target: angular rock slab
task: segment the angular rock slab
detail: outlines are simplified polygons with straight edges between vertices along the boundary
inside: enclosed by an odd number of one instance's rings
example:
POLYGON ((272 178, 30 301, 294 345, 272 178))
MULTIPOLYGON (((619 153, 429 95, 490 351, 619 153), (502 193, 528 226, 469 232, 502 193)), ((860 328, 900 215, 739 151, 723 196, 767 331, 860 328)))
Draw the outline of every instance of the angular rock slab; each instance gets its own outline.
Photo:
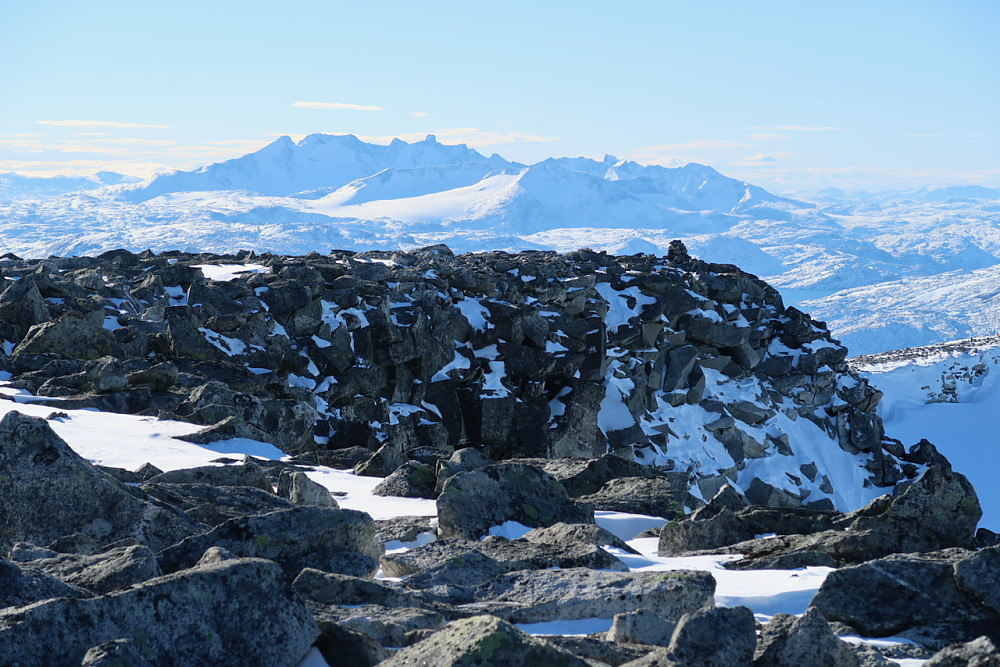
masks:
POLYGON ((241 666, 255 664, 294 667, 303 659, 319 633, 311 614, 292 592, 276 563, 258 559, 238 559, 187 570, 148 581, 127 591, 91 599, 56 598, 29 607, 0 610, 0 663, 25 667, 67 667, 80 665, 89 648, 107 642, 124 639, 133 642, 144 658, 153 664, 204 664, 241 666))
POLYGON ((312 507, 296 507, 261 515, 240 517, 226 521, 210 531, 190 538, 159 553, 158 558, 162 569, 167 572, 193 566, 210 546, 220 547, 239 557, 266 558, 277 562, 293 576, 305 567, 359 576, 373 576, 378 567, 377 560, 384 552, 384 546, 375 539, 375 524, 369 515, 360 511, 312 507))
POLYGON ((51 428, 45 420, 10 411, 0 422, 0 520, 0 552, 8 552, 14 543, 50 544, 58 538, 75 533, 85 534, 105 544, 131 537, 157 551, 205 529, 178 511, 151 503, 96 468, 73 451, 51 428))
POLYGON ((587 667, 587 662, 542 640, 532 637, 510 624, 493 616, 479 616, 453 622, 427 639, 402 650, 381 665, 385 667, 414 667, 428 665, 439 667, 453 667, 479 665, 544 665, 548 667, 587 667))
POLYGON ((583 509, 571 500, 562 486, 554 477, 535 467, 523 464, 511 463, 492 465, 476 470, 455 475, 447 480, 437 501, 439 537, 461 537, 467 539, 477 539, 487 534, 491 527, 513 520, 533 528, 549 526, 559 522, 574 523, 594 523, 593 509, 583 509))
POLYGON ((678 621, 684 614, 714 607, 715 579, 707 572, 682 570, 662 572, 617 573, 576 568, 535 572, 520 572, 499 576, 476 590, 476 601, 493 613, 516 623, 529 623, 590 618, 611 618, 615 615, 646 608, 668 621, 678 621))

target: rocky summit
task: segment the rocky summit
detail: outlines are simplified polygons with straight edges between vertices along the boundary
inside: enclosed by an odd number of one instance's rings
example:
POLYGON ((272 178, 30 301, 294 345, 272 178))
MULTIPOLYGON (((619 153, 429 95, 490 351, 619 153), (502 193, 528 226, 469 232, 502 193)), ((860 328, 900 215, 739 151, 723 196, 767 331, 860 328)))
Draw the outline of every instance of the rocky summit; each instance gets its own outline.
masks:
POLYGON ((825 327, 794 308, 785 308, 777 291, 736 267, 693 260, 678 241, 666 259, 647 255, 616 257, 584 250, 562 255, 549 252, 495 253, 455 256, 444 245, 407 252, 336 252, 298 257, 245 254, 232 256, 114 251, 95 257, 0 260, 5 289, 0 296, 0 367, 13 375, 12 384, 65 408, 86 407, 190 421, 206 427, 189 439, 200 444, 238 436, 262 440, 315 462, 357 466, 358 473, 384 477, 404 468, 407 481, 388 493, 437 497, 435 465, 463 448, 476 448, 491 460, 615 456, 673 473, 669 483, 691 492, 678 495, 675 510, 692 509, 730 482, 760 505, 852 509, 879 493, 853 487, 888 488, 917 474, 928 458, 885 439, 875 408, 881 395, 845 365, 847 350, 831 338, 825 327))
POLYGON ((667 257, 538 252, 455 255, 444 245, 405 252, 335 252, 297 257, 112 251, 96 257, 0 260, 0 376, 4 399, 44 406, 48 419, 8 410, 0 423, 0 665, 296 665, 317 652, 332 667, 343 665, 885 665, 891 658, 934 658, 930 664, 996 664, 1000 622, 997 536, 976 527, 982 513, 973 487, 925 440, 908 450, 885 435, 876 408, 882 395, 846 365, 847 352, 820 323, 784 304, 775 289, 735 267, 696 260, 676 241, 667 257), (69 446, 51 427, 82 408, 194 423, 184 440, 206 447, 236 438, 269 443, 286 454, 163 471, 148 463, 134 470, 95 465, 69 446), (830 573, 802 617, 779 614, 762 627, 740 598, 718 599, 724 580, 703 569, 646 570, 630 559, 646 556, 598 523, 600 511, 652 516, 660 557, 714 554, 732 570, 773 570, 825 566, 830 573), (322 470, 371 477, 375 497, 433 500, 436 515, 375 520, 306 475, 322 470), (609 631, 534 638, 525 626, 607 619, 609 631), (914 644, 850 645, 844 635, 910 637, 914 644), (512 522, 532 531, 516 538, 494 532, 512 522))

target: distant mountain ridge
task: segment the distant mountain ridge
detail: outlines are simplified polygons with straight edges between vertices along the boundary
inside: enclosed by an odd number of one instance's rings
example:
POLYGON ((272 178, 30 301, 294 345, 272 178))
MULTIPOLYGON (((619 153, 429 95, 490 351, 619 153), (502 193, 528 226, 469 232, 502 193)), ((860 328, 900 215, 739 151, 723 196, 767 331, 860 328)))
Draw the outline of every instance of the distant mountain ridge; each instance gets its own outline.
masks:
POLYGON ((461 145, 443 145, 430 135, 422 141, 371 145, 354 136, 313 134, 296 142, 285 136, 250 154, 190 171, 174 171, 139 182, 111 173, 84 179, 30 179, 0 174, 0 251, 31 257, 99 253, 116 248, 231 253, 243 249, 284 254, 326 253, 331 250, 410 249, 444 242, 457 252, 548 250, 566 252, 586 247, 618 254, 666 254, 671 239, 682 238, 692 254, 720 263, 733 263, 783 289, 790 303, 830 296, 841 290, 883 290, 876 301, 860 292, 828 302, 808 302, 857 350, 867 352, 995 331, 992 320, 982 317, 982 300, 962 298, 964 275, 1000 266, 1000 191, 976 185, 875 194, 824 190, 813 203, 781 196, 698 163, 671 168, 606 157, 551 158, 528 166, 461 145), (908 289, 919 278, 921 290, 908 289), (933 309, 919 305, 934 299, 933 309))

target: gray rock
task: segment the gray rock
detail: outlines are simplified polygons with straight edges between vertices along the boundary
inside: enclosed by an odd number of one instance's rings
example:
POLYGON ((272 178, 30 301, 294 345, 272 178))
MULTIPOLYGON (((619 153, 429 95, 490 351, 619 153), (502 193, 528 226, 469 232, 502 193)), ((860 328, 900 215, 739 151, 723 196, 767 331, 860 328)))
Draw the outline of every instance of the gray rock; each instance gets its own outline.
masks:
POLYGON ((104 544, 131 537, 157 551, 204 528, 178 511, 153 504, 93 466, 70 449, 52 430, 45 420, 10 412, 0 422, 0 511, 5 520, 0 523, 0 551, 6 552, 18 541, 48 545, 61 536, 82 533, 104 544))
MULTIPOLYGON (((666 650, 658 653, 665 653, 667 658, 677 664, 687 667, 749 667, 753 666, 754 652, 757 641, 753 612, 745 607, 726 608, 718 607, 685 614, 678 622, 666 650)), ((803 661, 800 665, 811 664, 803 661)))
POLYGON ((99 594, 107 593, 160 576, 160 570, 153 552, 147 546, 137 545, 110 549, 97 554, 85 555, 62 554, 31 561, 27 565, 36 567, 71 585, 78 586, 99 594))
POLYGON ((17 563, 0 557, 0 608, 25 606, 41 600, 60 597, 73 598, 89 597, 90 593, 86 590, 66 583, 30 563, 17 563))
POLYGON ((922 554, 897 554, 858 565, 839 569, 829 574, 810 604, 830 620, 840 621, 853 627, 864 636, 879 637, 904 633, 915 638, 920 637, 922 643, 940 646, 972 639, 992 627, 996 628, 997 618, 995 613, 967 596, 959 586, 954 575, 956 565, 971 554, 958 548, 945 551, 922 554))
POLYGON ((662 556, 670 556, 693 552, 711 551, 720 547, 739 543, 754 538, 753 530, 737 517, 728 507, 724 507, 713 516, 702 520, 673 520, 661 529, 658 546, 658 554, 662 556))
POLYGON ((118 392, 123 391, 127 388, 125 368, 121 362, 114 357, 107 356, 97 360, 87 371, 87 378, 95 390, 99 392, 118 392))
POLYGON ((55 319, 32 326, 13 352, 15 354, 52 354, 71 359, 96 359, 120 354, 119 347, 109 331, 103 328, 103 313, 96 311, 85 317, 76 311, 70 311, 55 319))
POLYGON ((612 618, 617 614, 645 608, 668 620, 678 620, 686 613, 714 607, 715 580, 708 572, 687 571, 615 573, 576 568, 572 569, 534 572, 517 572, 500 576, 480 587, 476 593, 476 601, 483 604, 490 612, 517 623, 528 623, 587 618, 612 618))
POLYGON ((530 636, 510 624, 492 616, 479 616, 455 621, 425 640, 402 650, 381 665, 385 667, 415 667, 421 665, 434 665, 438 667, 457 667, 461 665, 542 665, 553 667, 587 667, 587 662, 542 640, 530 636))
POLYGON ((640 553, 609 531, 594 524, 570 524, 561 522, 548 527, 535 528, 523 536, 524 540, 532 543, 543 544, 565 547, 582 544, 601 546, 611 546, 633 554, 640 553))
POLYGON ((1000 547, 995 546, 975 552, 967 558, 962 559, 954 565, 954 574, 958 585, 965 594, 1000 615, 1000 547))
POLYGON ((149 495, 158 499, 183 511, 193 519, 208 526, 216 526, 228 520, 238 517, 270 512, 295 507, 293 503, 270 492, 248 486, 219 486, 203 483, 154 483, 142 484, 140 488, 149 495))
POLYGON ((437 479, 437 474, 435 468, 418 461, 408 461, 387 477, 372 490, 373 495, 415 498, 435 499, 437 495, 435 490, 437 479))
POLYGON ((847 644, 836 637, 823 616, 815 608, 811 608, 801 617, 778 614, 763 628, 757 648, 754 666, 759 667, 800 667, 804 665, 824 665, 824 667, 858 667, 858 661, 847 644))
POLYGON ((127 374, 126 381, 128 385, 139 386, 147 386, 153 392, 166 391, 177 383, 179 376, 179 371, 177 366, 171 362, 163 362, 142 370, 132 372, 127 374))
POLYGON ((206 466, 194 468, 169 471, 148 479, 145 483, 152 484, 206 484, 214 486, 243 486, 256 488, 273 493, 273 488, 260 466, 252 462, 236 465, 206 466))
POLYGON ((522 570, 539 570, 556 567, 561 568, 585 567, 604 570, 627 571, 626 565, 595 545, 578 543, 566 546, 534 543, 523 540, 509 540, 503 537, 491 536, 481 541, 472 541, 450 538, 439 540, 402 553, 383 556, 380 561, 384 572, 391 577, 403 577, 420 573, 425 576, 414 576, 407 580, 408 584, 420 587, 445 583, 475 586, 501 573, 522 570))
POLYGON ((379 645, 396 648, 406 646, 412 643, 411 638, 418 633, 432 633, 443 628, 448 620, 443 614, 425 608, 388 606, 367 604, 356 606, 336 606, 328 605, 321 608, 311 604, 314 614, 322 629, 334 621, 338 626, 361 633, 379 645))
POLYGON ((440 537, 457 537, 475 539, 487 534, 490 528, 512 520, 529 527, 542 527, 561 522, 572 523, 593 523, 593 510, 577 506, 567 495, 563 487, 550 475, 534 467, 522 464, 496 464, 473 471, 458 474, 448 479, 437 501, 439 522, 438 533, 440 537))
POLYGON ((313 507, 297 507, 259 515, 232 519, 207 532, 189 538, 157 554, 161 567, 167 573, 194 565, 210 546, 221 547, 240 557, 257 557, 276 561, 288 572, 294 574, 307 567, 353 575, 374 576, 378 566, 377 560, 384 552, 383 545, 374 539, 375 526, 369 515, 358 511, 313 507))
POLYGON ((290 471, 286 468, 282 470, 278 482, 277 494, 297 505, 327 507, 335 508, 339 507, 328 489, 322 485, 310 479, 303 471, 290 471))
POLYGON ((143 657, 153 664, 278 665, 296 666, 305 656, 319 632, 308 610, 294 595, 276 564, 258 559, 240 559, 196 568, 154 579, 120 593, 89 599, 57 598, 23 608, 0 610, 0 663, 45 667, 79 666, 90 648, 106 642, 125 639, 134 642, 143 657))
POLYGON ((595 494, 581 496, 578 500, 593 505, 597 510, 622 512, 655 516, 671 519, 684 515, 684 501, 688 494, 687 481, 687 473, 670 476, 646 477, 628 477, 610 480, 595 494))
POLYGON ((640 644, 667 647, 670 643, 674 630, 677 626, 677 621, 669 621, 646 609, 642 609, 634 611, 615 615, 612 626, 605 637, 608 641, 624 644, 640 644))
MULTIPOLYGON (((597 458, 558 458, 550 460, 539 460, 537 464, 559 481, 571 497, 575 498, 596 493, 610 481, 626 477, 658 477, 663 474, 647 466, 612 454, 608 454, 597 458)), ((529 464, 535 461, 524 461, 529 464)))
POLYGON ((1000 667, 1000 651, 995 643, 984 635, 969 642, 947 647, 938 652, 926 663, 924 667, 1000 667))

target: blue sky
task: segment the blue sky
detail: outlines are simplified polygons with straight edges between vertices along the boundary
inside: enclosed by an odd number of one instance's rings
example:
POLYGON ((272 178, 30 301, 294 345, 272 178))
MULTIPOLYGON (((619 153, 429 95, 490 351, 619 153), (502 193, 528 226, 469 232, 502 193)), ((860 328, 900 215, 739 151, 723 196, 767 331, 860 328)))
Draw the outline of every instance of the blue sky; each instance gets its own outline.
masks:
POLYGON ((778 191, 800 191, 830 186, 875 188, 944 183, 1000 186, 1000 3, 991 0, 835 2, 464 2, 188 2, 0 0, 0 169, 26 174, 89 173, 105 168, 144 176, 159 168, 187 168, 247 153, 283 134, 350 133, 380 141, 396 136, 413 141, 433 132, 444 143, 462 143, 526 163, 552 156, 615 156, 669 165, 694 161, 778 191))

